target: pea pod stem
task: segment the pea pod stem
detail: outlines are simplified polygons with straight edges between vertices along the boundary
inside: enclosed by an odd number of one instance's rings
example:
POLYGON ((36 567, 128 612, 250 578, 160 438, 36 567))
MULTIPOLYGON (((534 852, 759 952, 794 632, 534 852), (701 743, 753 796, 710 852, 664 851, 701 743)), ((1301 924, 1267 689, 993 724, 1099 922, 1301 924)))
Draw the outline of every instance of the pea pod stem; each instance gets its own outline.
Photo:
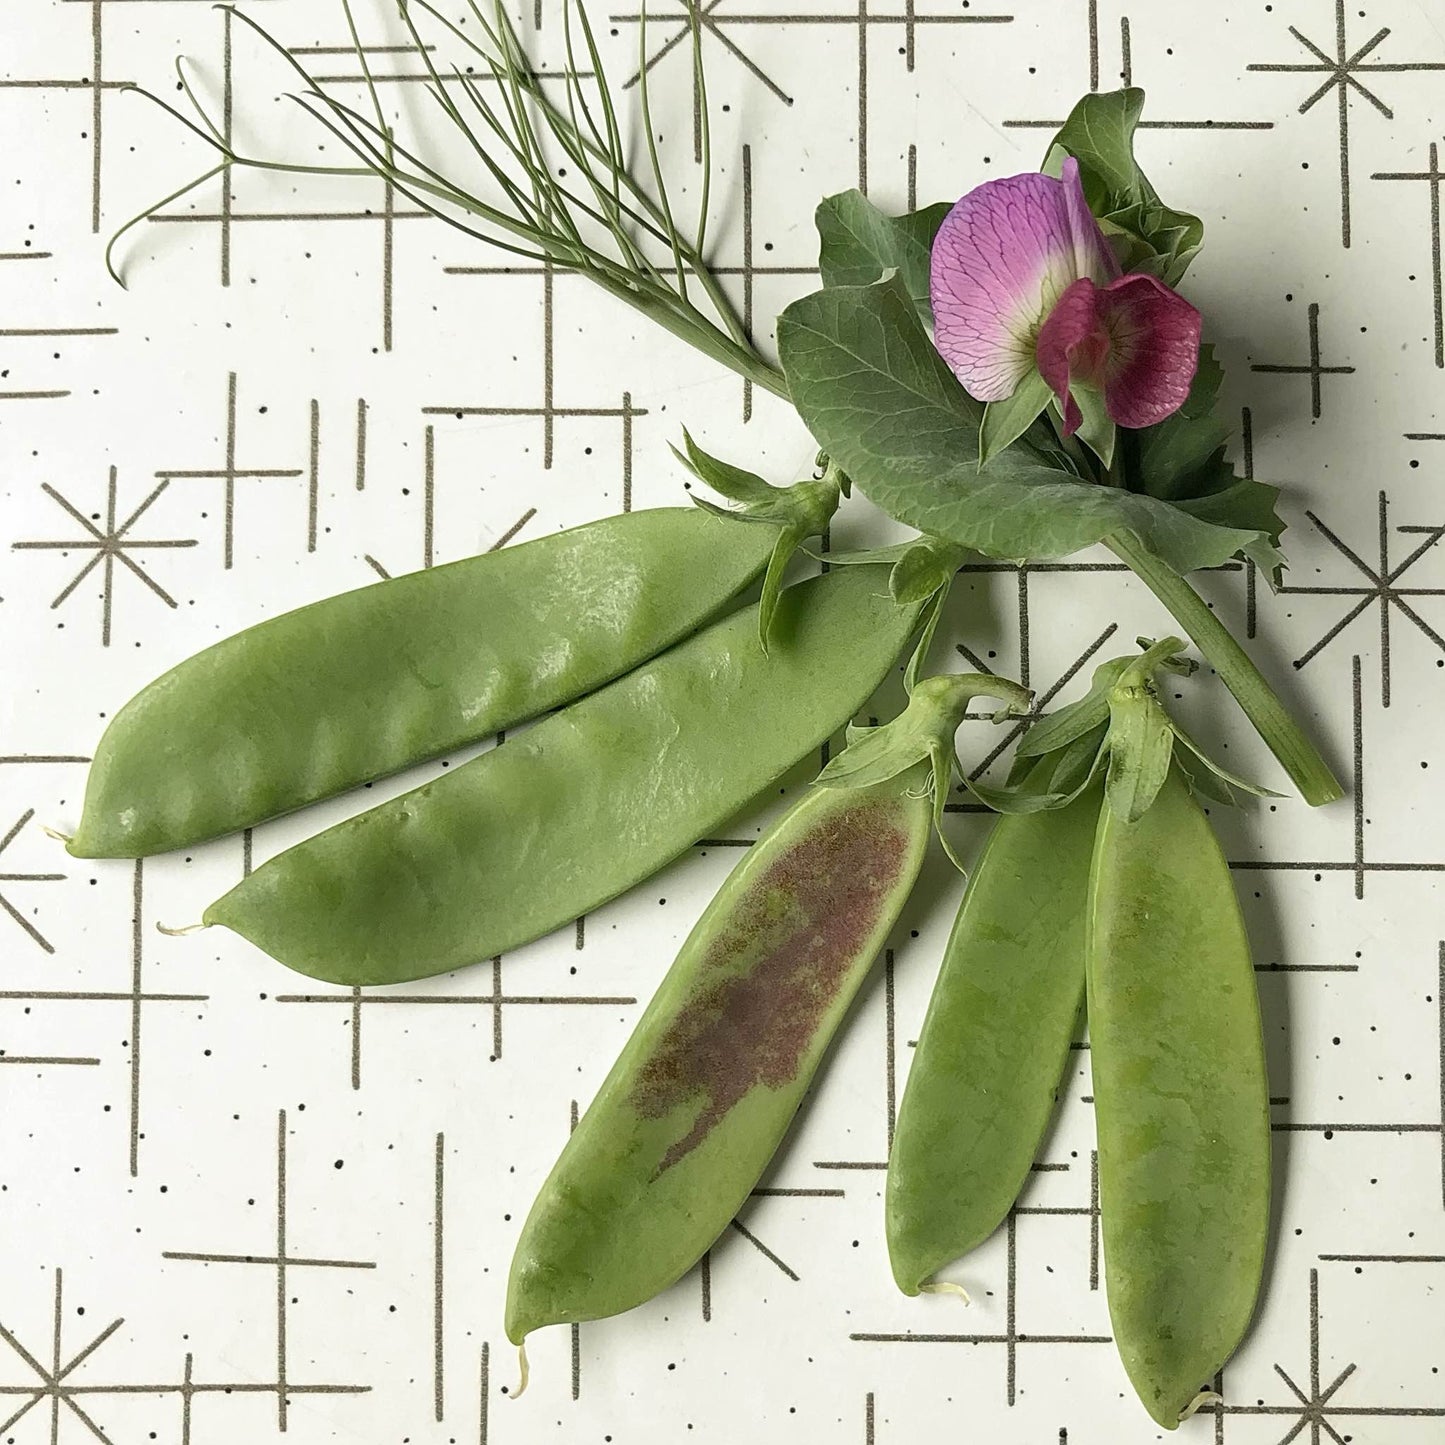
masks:
MULTIPOLYGON (((879 728, 849 731, 849 746, 826 766, 816 782, 823 788, 863 787, 895 777, 918 762, 928 761, 930 768, 926 790, 932 798, 935 830, 947 855, 961 873, 966 871, 942 827, 945 806, 955 772, 968 780, 957 760, 955 735, 974 697, 987 696, 1005 703, 997 718, 1024 713, 1031 700, 1032 692, 1016 683, 990 674, 972 673, 939 675, 919 681, 913 680, 918 653, 908 667, 910 698, 906 711, 879 728)), ((936 610, 928 625, 936 625, 936 610)))
POLYGON ((1294 719, 1250 657, 1185 578, 1152 553, 1137 535, 1124 529, 1105 538, 1105 544, 1150 588, 1212 665, 1308 804, 1318 807, 1342 798, 1343 790, 1317 748, 1294 719))

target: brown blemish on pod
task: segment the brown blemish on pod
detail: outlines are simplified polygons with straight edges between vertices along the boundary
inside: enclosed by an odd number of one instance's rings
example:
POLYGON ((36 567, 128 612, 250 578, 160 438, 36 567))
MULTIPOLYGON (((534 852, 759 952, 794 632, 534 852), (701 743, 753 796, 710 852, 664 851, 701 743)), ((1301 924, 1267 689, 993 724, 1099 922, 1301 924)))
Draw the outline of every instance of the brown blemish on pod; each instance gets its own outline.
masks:
POLYGON ((701 1096, 702 1102, 690 1130, 667 1149, 656 1170, 659 1175, 697 1147, 753 1088, 780 1089, 793 1080, 824 1016, 837 997, 903 872, 910 842, 896 801, 858 798, 857 804, 834 813, 765 868, 743 895, 705 955, 697 988, 681 1007, 634 1089, 631 1103, 644 1118, 659 1118, 701 1096), (749 960, 739 972, 739 955, 749 960))

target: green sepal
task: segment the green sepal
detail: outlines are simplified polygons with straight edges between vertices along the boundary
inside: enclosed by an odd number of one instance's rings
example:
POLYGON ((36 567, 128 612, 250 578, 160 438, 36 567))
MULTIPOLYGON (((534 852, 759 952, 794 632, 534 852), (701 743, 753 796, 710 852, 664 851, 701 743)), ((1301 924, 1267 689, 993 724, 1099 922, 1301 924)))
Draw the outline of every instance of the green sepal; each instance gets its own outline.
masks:
POLYGON ((868 787, 897 777, 924 760, 931 764, 935 829, 951 861, 963 872, 963 865, 942 828, 944 812, 955 771, 963 777, 956 754, 955 734, 973 698, 981 696, 995 697, 1006 704, 997 717, 1013 716, 1027 709, 1032 694, 1018 684, 986 673, 940 675, 916 682, 904 713, 877 728, 849 730, 847 746, 827 764, 816 780, 819 786, 839 788, 868 787))
POLYGON ((1027 432, 1034 422, 1048 407, 1053 398, 1052 390, 1037 369, 1032 369, 1018 384, 1012 395, 1005 399, 986 403, 979 431, 979 465, 982 469, 995 457, 1027 432))
POLYGON ((934 641, 951 588, 951 583, 946 583, 938 589, 931 602, 927 605, 918 640, 905 667, 904 676, 905 688, 910 697, 918 683, 919 675, 926 663, 934 641))
POLYGON ((1116 440, 1116 424, 1107 414, 1102 393, 1089 385, 1078 385, 1071 393, 1083 419, 1075 434, 1094 454, 1107 470, 1112 464, 1116 440))
MULTIPOLYGON (((1210 758, 1181 726, 1175 723, 1173 727, 1176 740, 1176 754, 1193 786, 1198 774, 1193 764, 1201 765, 1209 777, 1223 785, 1226 796, 1215 799, 1236 806, 1239 800, 1233 796, 1236 791, 1259 797, 1283 797, 1282 793, 1252 782, 1223 767, 1210 758), (1185 762, 1186 756, 1191 762, 1185 762)), ((1196 791, 1207 791, 1207 786, 1196 791)))
POLYGON ((1170 766, 1176 764, 1194 793, 1221 804, 1237 805, 1239 792, 1262 796, 1281 795, 1241 778, 1208 758, 1185 730, 1170 717, 1160 701, 1156 680, 1160 671, 1190 675, 1198 665, 1182 653, 1185 644, 1175 636, 1156 641, 1140 637, 1141 655, 1114 658, 1096 666, 1088 695, 1035 724, 1019 744, 1003 787, 974 786, 979 798, 998 812, 1021 813, 1066 806, 1088 788, 1107 765, 1106 794, 1111 810, 1126 821, 1137 821, 1149 807, 1167 778, 1170 766))
POLYGON ((1174 636, 1155 641, 1139 638, 1143 653, 1129 662, 1109 692, 1108 772, 1106 778, 1106 798, 1112 811, 1126 822, 1138 821, 1153 803, 1168 776, 1175 736, 1172 720, 1159 702, 1153 676, 1161 668, 1193 665, 1173 661, 1186 645, 1174 636))
POLYGON ((1121 657, 1104 662, 1094 669, 1090 691, 1084 698, 1063 707, 1033 725, 1018 745, 1015 755, 1020 758, 1036 758, 1065 747, 1092 730, 1107 723, 1109 715, 1108 696, 1123 672, 1133 661, 1133 657, 1121 657))
POLYGON ((1203 803, 1211 803, 1228 807, 1238 807, 1239 800, 1232 788, 1185 748, 1175 745, 1174 763, 1189 790, 1203 803))
POLYGON ((948 589, 967 555, 967 549, 943 540, 923 536, 907 544, 893 565, 889 577, 889 593, 899 605, 921 602, 948 589))
POLYGON ((919 638, 905 670, 905 687, 911 694, 931 647, 956 574, 967 556, 967 549, 941 539, 921 535, 902 542, 856 551, 818 555, 818 559, 834 566, 891 564, 888 582, 890 596, 901 606, 922 605, 926 608, 919 638))
POLYGON ((768 650, 771 630, 788 565, 806 538, 824 533, 846 487, 846 479, 835 467, 825 467, 823 476, 778 488, 754 473, 721 460, 703 450, 684 427, 684 449, 671 448, 683 465, 708 486, 739 506, 737 510, 723 507, 692 493, 694 504, 723 518, 774 525, 780 528, 766 568, 759 605, 759 636, 764 652, 768 650))
POLYGON ((894 600, 903 605, 925 601, 950 583, 968 555, 968 549, 942 539, 922 535, 901 542, 852 551, 815 554, 818 560, 834 566, 890 564, 889 591, 894 600))
POLYGON ((1078 738, 1057 753, 1051 783, 1052 789, 1067 801, 1071 801, 1084 791, 1096 778, 1105 760, 1108 731, 1107 724, 1102 724, 1094 730, 1078 738))
POLYGON ((1072 803, 1094 784, 1107 758, 1108 722, 1102 722, 1059 749, 1041 757, 1019 758, 1017 754, 1005 785, 999 788, 977 783, 969 783, 971 790, 994 811, 1011 815, 1058 809, 1072 803))
POLYGON ((1113 813, 1126 822, 1135 822, 1150 808, 1167 778, 1174 750, 1174 731, 1169 717, 1154 695, 1148 683, 1137 686, 1118 686, 1110 696, 1109 760, 1106 781, 1106 799, 1113 813))

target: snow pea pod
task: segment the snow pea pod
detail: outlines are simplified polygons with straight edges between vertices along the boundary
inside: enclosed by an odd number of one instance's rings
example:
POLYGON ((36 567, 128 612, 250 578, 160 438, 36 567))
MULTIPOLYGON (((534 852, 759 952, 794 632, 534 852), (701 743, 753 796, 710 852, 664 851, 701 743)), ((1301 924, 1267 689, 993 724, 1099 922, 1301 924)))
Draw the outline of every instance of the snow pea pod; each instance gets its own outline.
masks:
POLYGON ((921 866, 932 822, 923 764, 905 778, 858 791, 811 790, 746 856, 701 917, 546 1182, 521 1232, 509 1281, 505 1330, 515 1344, 541 1326, 615 1315, 653 1298, 694 1265, 738 1212, 777 1148, 851 1000, 881 949, 921 866))
POLYGON ((1090 882, 1087 981, 1107 1294, 1116 1343, 1134 1389, 1155 1421, 1171 1430, 1239 1343, 1252 1315, 1262 1275, 1269 1217, 1270 1122, 1258 1000, 1248 943, 1226 861, 1203 812, 1175 766, 1147 811, 1129 823, 1106 802, 1100 815, 1090 882))
POLYGON ((493 734, 584 695, 660 652, 716 615, 767 567, 783 535, 794 542, 824 524, 838 497, 832 480, 782 490, 752 479, 765 495, 753 497, 753 515, 716 516, 693 508, 662 508, 610 517, 528 543, 365 587, 267 620, 189 658, 146 688, 117 713, 98 744, 71 853, 83 857, 139 857, 178 848, 261 822, 493 734))
POLYGON ((970 695, 982 692, 1018 703, 1028 694, 1001 679, 963 675, 938 680, 905 717, 924 718, 929 737, 889 724, 849 746, 858 766, 844 753, 746 855, 699 920, 542 1189, 521 1232, 509 1281, 505 1329, 515 1344, 540 1326, 605 1317, 641 1304, 671 1284, 700 1258, 740 1209, 780 1142, 848 1006, 886 940, 918 875, 935 815, 934 740, 950 739, 970 695))
POLYGON ((351 985, 394 983, 440 973, 508 951, 589 912, 649 876, 725 821, 857 712, 894 664, 921 611, 892 602, 881 567, 838 569, 786 590, 778 602, 775 639, 768 655, 759 645, 756 607, 745 608, 462 767, 302 842, 267 862, 206 910, 203 921, 232 928, 289 967, 316 978, 351 985))
POLYGON ((1083 1003, 1086 899, 1101 791, 1096 787, 1063 809, 1005 815, 995 823, 968 883, 920 1034, 899 1111, 886 1180, 886 1236, 894 1278, 902 1292, 915 1296, 936 1271, 983 1242, 1004 1219, 1024 1184, 1050 1118, 1083 1003))

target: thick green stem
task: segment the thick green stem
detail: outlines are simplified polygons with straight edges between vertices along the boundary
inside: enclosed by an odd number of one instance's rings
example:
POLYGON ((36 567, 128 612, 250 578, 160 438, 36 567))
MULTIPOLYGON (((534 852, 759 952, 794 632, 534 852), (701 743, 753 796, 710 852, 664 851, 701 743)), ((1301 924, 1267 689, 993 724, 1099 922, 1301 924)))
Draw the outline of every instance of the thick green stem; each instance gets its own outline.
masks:
POLYGON ((1163 603, 1220 676, 1304 798, 1313 807, 1341 799, 1343 791, 1321 754, 1289 713, 1249 656, 1188 582, 1154 554, 1130 531, 1120 531, 1105 538, 1105 544, 1138 576, 1163 603))

